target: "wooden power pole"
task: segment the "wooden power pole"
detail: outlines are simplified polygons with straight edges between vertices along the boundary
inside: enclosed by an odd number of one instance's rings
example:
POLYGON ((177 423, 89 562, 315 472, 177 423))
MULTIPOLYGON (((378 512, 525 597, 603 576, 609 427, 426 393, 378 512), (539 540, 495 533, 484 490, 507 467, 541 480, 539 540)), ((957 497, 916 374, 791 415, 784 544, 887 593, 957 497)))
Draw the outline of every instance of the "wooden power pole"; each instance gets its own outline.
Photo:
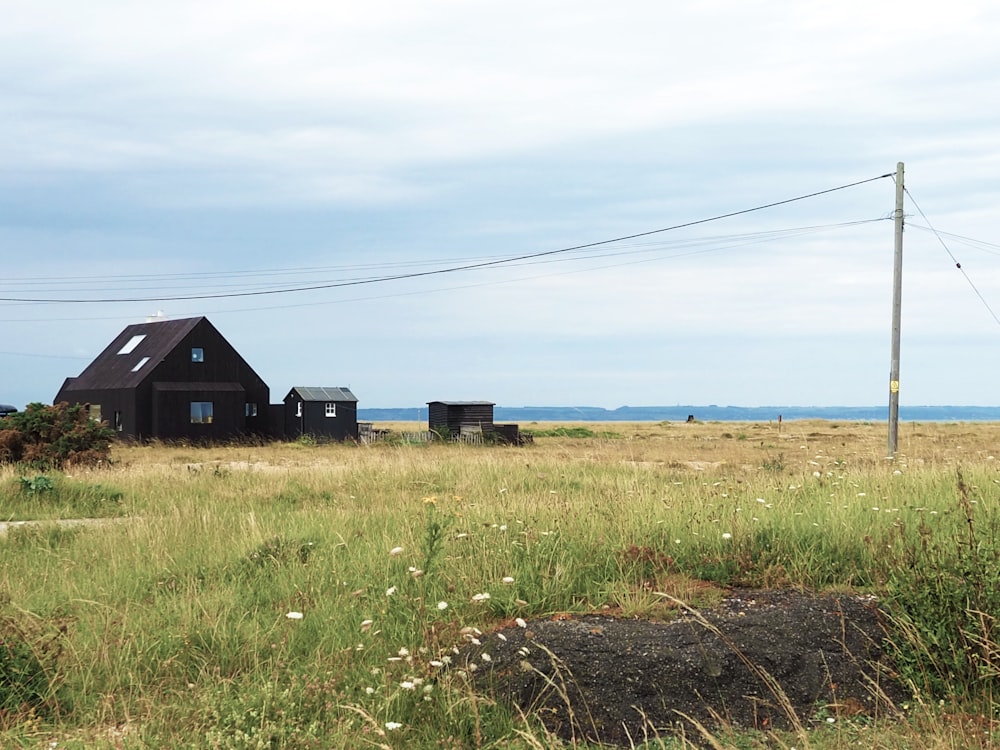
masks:
POLYGON ((894 218, 895 230, 892 311, 891 357, 889 387, 889 412, 888 453, 892 458, 896 457, 898 446, 899 369, 900 351, 900 337, 903 235, 904 164, 899 162, 896 169, 895 180, 896 189, 894 218))

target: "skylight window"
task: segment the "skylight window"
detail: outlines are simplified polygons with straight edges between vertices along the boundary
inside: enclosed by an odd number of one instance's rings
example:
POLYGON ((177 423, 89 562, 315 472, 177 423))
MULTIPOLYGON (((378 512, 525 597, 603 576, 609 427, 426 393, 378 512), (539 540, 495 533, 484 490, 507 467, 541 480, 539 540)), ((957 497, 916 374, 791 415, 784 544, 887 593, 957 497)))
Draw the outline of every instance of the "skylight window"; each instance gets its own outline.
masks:
POLYGON ((119 355, 129 354, 134 351, 137 346, 146 338, 146 334, 140 334, 132 337, 118 352, 119 355))
POLYGON ((147 356, 142 358, 131 370, 133 372, 137 372, 149 361, 150 357, 147 356))

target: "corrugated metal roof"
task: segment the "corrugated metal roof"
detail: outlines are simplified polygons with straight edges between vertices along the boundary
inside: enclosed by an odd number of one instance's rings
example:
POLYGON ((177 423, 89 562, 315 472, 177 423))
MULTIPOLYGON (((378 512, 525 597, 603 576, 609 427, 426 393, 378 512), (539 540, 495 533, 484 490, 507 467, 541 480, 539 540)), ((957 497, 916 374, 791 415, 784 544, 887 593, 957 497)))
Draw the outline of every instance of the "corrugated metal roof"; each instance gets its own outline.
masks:
POLYGON ((292 388, 289 394, 293 393, 297 393, 300 399, 304 401, 343 402, 357 402, 358 400, 348 388, 344 387, 302 387, 298 386, 292 388))

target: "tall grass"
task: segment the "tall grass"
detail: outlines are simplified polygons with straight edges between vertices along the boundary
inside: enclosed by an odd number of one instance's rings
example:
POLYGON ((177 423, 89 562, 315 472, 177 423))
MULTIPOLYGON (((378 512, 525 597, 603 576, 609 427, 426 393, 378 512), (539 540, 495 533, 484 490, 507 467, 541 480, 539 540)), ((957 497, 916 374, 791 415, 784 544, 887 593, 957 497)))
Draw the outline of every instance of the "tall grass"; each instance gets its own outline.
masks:
MULTIPOLYGON (((998 474, 990 452, 995 426, 914 426, 900 435, 908 455, 888 462, 877 425, 786 422, 781 432, 771 425, 616 425, 613 433, 586 437, 555 431, 524 448, 451 445, 287 446, 232 448, 118 447, 111 469, 52 476, 62 502, 29 495, 13 470, 0 471, 0 517, 16 520, 93 515, 119 515, 113 524, 66 527, 44 525, 10 528, 0 540, 0 639, 19 648, 20 680, 35 692, 0 701, 0 742, 25 744, 57 742, 59 747, 359 747, 550 747, 556 744, 534 720, 492 703, 446 666, 454 647, 508 619, 609 609, 629 616, 670 617, 673 608, 658 590, 710 600, 723 585, 857 589, 882 595, 898 620, 897 656, 932 713, 940 700, 957 700, 966 714, 988 705, 998 662, 994 626, 998 474), (940 644, 950 633, 928 628, 957 611, 961 641, 949 651, 940 644), (87 503, 113 487, 113 513, 87 503)), ((812 739, 817 747, 845 747, 862 735, 882 747, 882 730, 862 725, 812 739)), ((955 727, 942 724, 938 734, 894 726, 910 747, 947 747, 955 727)))

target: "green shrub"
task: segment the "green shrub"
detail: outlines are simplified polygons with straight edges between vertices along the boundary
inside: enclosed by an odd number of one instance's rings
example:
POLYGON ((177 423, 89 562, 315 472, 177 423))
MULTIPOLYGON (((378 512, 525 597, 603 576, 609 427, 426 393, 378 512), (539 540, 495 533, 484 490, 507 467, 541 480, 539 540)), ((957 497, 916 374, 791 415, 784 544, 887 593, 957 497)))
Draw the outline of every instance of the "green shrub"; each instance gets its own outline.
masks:
POLYGON ((0 463, 15 463, 42 470, 62 467, 69 464, 96 465, 110 460, 110 446, 115 434, 107 425, 90 419, 86 407, 80 404, 71 406, 66 403, 49 406, 32 402, 25 410, 0 419, 0 463))

